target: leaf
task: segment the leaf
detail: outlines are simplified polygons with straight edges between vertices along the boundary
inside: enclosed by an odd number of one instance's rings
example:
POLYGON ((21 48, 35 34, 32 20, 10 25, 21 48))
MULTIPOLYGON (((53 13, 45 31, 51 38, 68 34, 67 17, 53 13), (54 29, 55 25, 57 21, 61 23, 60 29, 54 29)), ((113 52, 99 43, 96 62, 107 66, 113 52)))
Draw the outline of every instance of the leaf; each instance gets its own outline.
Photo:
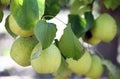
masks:
POLYGON ((61 8, 61 5, 60 0, 46 0, 45 3, 45 12, 44 13, 45 19, 51 19, 56 16, 59 12, 61 8))
POLYGON ((56 35, 56 33, 57 29, 55 24, 51 23, 47 23, 46 21, 42 20, 40 20, 35 27, 34 30, 35 35, 39 41, 42 45, 43 49, 47 48, 53 41, 56 35))
POLYGON ((5 23, 5 27, 8 33, 14 38, 18 37, 17 36, 17 35, 13 33, 10 29, 9 24, 9 20, 8 22, 9 18, 9 15, 6 19, 5 23))
POLYGON ((91 10, 90 6, 86 5, 87 6, 81 6, 81 8, 79 10, 79 14, 82 15, 86 12, 90 12, 91 10))
POLYGON ((94 18, 91 12, 86 12, 85 15, 86 24, 85 31, 86 32, 94 26, 94 18))
POLYGON ((33 28, 37 23, 44 13, 44 8, 45 8, 44 4, 45 6, 45 0, 12 0, 10 5, 10 9, 11 13, 20 27, 25 30, 33 29, 33 28))
POLYGON ((71 6, 70 11, 71 14, 79 14, 79 9, 82 4, 79 0, 74 0, 74 1, 71 6))
POLYGON ((92 3, 93 0, 82 0, 80 1, 84 1, 82 2, 86 5, 90 5, 88 4, 92 3))
POLYGON ((74 33, 78 38, 84 33, 85 25, 85 20, 78 15, 72 15, 72 14, 68 16, 69 18, 68 24, 69 22, 71 25, 71 27, 74 33))
POLYGON ((90 11, 91 10, 89 5, 88 7, 88 3, 89 4, 93 1, 91 0, 74 0, 74 1, 71 6, 70 11, 71 14, 76 14, 81 15, 85 13, 86 12, 90 11))
POLYGON ((40 56, 42 52, 42 46, 40 46, 40 43, 36 45, 39 47, 35 53, 31 56, 31 60, 35 59, 39 57, 40 57, 40 56))
POLYGON ((74 14, 69 15, 69 19, 68 23, 72 24, 71 25, 71 27, 74 33, 78 38, 82 36, 84 32, 85 33, 86 32, 94 26, 94 18, 91 12, 86 12, 85 14, 85 18, 84 20, 81 16, 77 15, 72 15, 74 14))
POLYGON ((1 23, 4 15, 3 10, 3 9, 0 8, 0 21, 1 23))
POLYGON ((56 72, 54 74, 53 72, 54 78, 55 79, 68 79, 68 75, 69 77, 72 73, 72 72, 68 67, 68 65, 63 57, 62 57, 60 66, 56 72))
POLYGON ((103 2, 106 8, 114 10, 119 6, 120 6, 120 0, 103 0, 103 2))
POLYGON ((119 68, 113 64, 112 63, 111 61, 107 60, 103 60, 103 64, 104 64, 108 71, 108 73, 109 79, 120 79, 120 68, 119 68))
POLYGON ((61 38, 59 42, 59 46, 60 50, 64 56, 70 58, 70 57, 77 60, 78 59, 82 56, 83 52, 83 47, 77 38, 72 31, 70 24, 64 29, 64 33, 61 38))

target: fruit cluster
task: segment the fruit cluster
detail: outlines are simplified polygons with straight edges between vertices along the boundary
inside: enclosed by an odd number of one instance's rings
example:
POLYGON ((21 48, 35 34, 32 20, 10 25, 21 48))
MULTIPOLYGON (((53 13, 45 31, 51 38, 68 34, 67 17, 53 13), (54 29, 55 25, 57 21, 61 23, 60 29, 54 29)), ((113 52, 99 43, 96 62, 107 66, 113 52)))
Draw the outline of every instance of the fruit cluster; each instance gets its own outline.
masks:
MULTIPOLYGON (((13 60, 18 64, 25 67, 25 66, 29 66, 31 65, 35 71, 41 74, 53 73, 57 71, 59 68, 61 63, 62 63, 61 59, 61 55, 59 49, 53 44, 52 44, 47 48, 43 50, 42 50, 40 42, 39 44, 35 37, 20 37, 16 39, 13 44, 11 49, 10 54, 13 60), (37 53, 38 52, 40 53, 37 53)), ((68 64, 68 68, 73 72, 79 75, 84 75, 91 78, 99 78, 102 74, 104 69, 102 64, 102 60, 96 55, 91 55, 90 52, 86 51, 85 52, 84 54, 79 60, 75 60, 71 58, 67 58, 66 61, 68 64)))
MULTIPOLYGON (((17 63, 22 66, 29 66, 31 65, 36 72, 43 74, 50 73, 55 73, 59 71, 57 70, 61 67, 61 63, 63 63, 62 58, 64 58, 62 54, 61 55, 61 51, 57 45, 53 44, 52 44, 48 47, 44 49, 43 50, 41 42, 34 36, 33 28, 29 30, 23 30, 18 24, 12 15, 10 15, 9 18, 9 27, 11 31, 15 34, 19 36, 14 42, 11 48, 10 54, 13 60, 17 63)), ((91 78, 98 78, 102 75, 104 68, 102 63, 102 59, 98 56, 97 55, 93 55, 85 49, 85 50, 81 52, 85 52, 84 53, 78 60, 76 60, 70 57, 65 57, 65 61, 67 64, 70 71, 80 75, 84 75, 91 78)), ((94 45, 99 43, 101 40, 105 42, 109 42, 115 37, 117 29, 116 24, 114 20, 110 15, 106 14, 103 14, 99 16, 95 21, 94 27, 92 28, 84 34, 82 38, 86 42, 94 45)), ((70 49, 72 48, 68 48, 66 49, 70 49)))
POLYGON ((41 73, 51 73, 55 72, 58 68, 61 62, 61 56, 60 52, 57 47, 53 44, 51 45, 47 48, 43 50, 41 48, 40 42, 39 44, 38 41, 33 37, 20 37, 16 39, 13 44, 11 50, 10 54, 13 60, 17 63, 22 66, 28 66, 32 65, 32 66, 36 72, 41 73), (38 54, 36 54, 36 52, 41 52, 38 54))
POLYGON ((104 68, 102 62, 101 58, 100 58, 96 55, 90 55, 90 52, 86 51, 85 51, 84 55, 78 60, 75 60, 71 58, 69 58, 66 60, 69 65, 68 66, 73 72, 79 75, 84 75, 90 78, 91 78, 95 79, 100 77, 103 73, 104 68))
POLYGON ((40 43, 33 34, 33 29, 29 30, 23 30, 18 24, 12 15, 10 15, 8 20, 9 24, 9 27, 12 32, 17 35, 18 35, 18 36, 13 43, 11 49, 10 54, 12 59, 18 64, 25 67, 26 66, 30 66, 31 64, 33 68, 36 72, 44 74, 47 73, 51 73, 56 72, 59 67, 61 63, 61 55, 59 49, 53 44, 52 44, 47 48, 43 50, 42 47, 42 45, 40 43))

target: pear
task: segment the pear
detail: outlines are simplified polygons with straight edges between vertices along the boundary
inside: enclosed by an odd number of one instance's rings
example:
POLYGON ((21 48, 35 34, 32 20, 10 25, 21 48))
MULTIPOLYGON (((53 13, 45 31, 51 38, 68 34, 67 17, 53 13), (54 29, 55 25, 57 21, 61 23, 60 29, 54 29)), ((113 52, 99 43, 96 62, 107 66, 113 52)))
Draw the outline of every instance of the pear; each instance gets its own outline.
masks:
POLYGON ((103 13, 105 14, 101 14, 95 21, 95 24, 91 31, 94 37, 98 38, 99 39, 100 39, 105 42, 109 42, 112 41, 116 34, 117 30, 117 26, 116 22, 113 18, 113 17, 106 13, 103 13))
POLYGON ((34 70, 38 73, 43 74, 52 73, 56 71, 57 71, 58 67, 59 68, 61 61, 61 55, 59 49, 53 44, 52 44, 47 48, 43 50, 41 49, 41 45, 39 42, 35 47, 32 52, 31 59, 31 64, 34 70), (35 57, 35 55, 37 55, 38 53, 38 56, 35 57))
POLYGON ((68 64, 68 66, 71 70, 72 71, 77 74, 79 75, 83 75, 87 73, 91 67, 92 62, 90 53, 87 51, 85 51, 84 55, 79 59, 77 60, 72 59, 74 58, 67 58, 66 61, 68 64))
POLYGON ((104 68, 102 62, 102 61, 97 55, 93 55, 92 58, 92 65, 89 71, 86 75, 88 77, 93 79, 100 78, 103 73, 104 68))
POLYGON ((93 35, 90 30, 86 32, 82 37, 83 41, 87 43, 92 45, 96 45, 100 43, 101 41, 101 40, 93 36, 93 35))
POLYGON ((12 14, 11 16, 10 14, 9 19, 9 27, 12 32, 17 35, 19 35, 23 37, 26 37, 34 35, 33 34, 33 29, 27 30, 22 29, 17 23, 12 14))
POLYGON ((32 51, 34 47, 38 42, 34 37, 20 37, 16 39, 13 43, 10 51, 10 55, 14 61, 18 64, 22 66, 28 66, 32 63, 30 63, 30 58, 32 51))

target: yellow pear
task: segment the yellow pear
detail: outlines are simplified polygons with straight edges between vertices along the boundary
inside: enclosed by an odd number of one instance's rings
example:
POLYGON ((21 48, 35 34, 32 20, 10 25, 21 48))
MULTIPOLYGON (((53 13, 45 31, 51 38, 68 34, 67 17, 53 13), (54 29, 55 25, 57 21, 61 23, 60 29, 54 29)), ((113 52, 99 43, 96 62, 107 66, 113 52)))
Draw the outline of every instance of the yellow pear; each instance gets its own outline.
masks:
POLYGON ((12 15, 10 15, 9 18, 9 25, 10 29, 14 34, 19 35, 23 37, 27 37, 33 35, 33 29, 28 30, 24 30, 18 25, 16 21, 12 15))
POLYGON ((96 45, 100 43, 102 41, 94 36, 93 35, 90 30, 86 32, 82 37, 83 41, 87 43, 92 45, 96 45))

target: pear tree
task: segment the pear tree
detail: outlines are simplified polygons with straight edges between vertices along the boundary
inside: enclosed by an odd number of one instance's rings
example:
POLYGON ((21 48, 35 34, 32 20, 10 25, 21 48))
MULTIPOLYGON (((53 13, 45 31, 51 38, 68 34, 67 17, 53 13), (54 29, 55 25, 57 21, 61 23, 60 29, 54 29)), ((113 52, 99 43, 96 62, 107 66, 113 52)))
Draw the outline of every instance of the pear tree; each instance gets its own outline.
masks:
MULTIPOLYGON (((119 20, 114 17, 108 12, 106 12, 102 13, 95 9, 96 5, 101 8, 101 6, 99 6, 99 0, 0 0, 0 22, 2 22, 4 13, 4 9, 9 7, 10 14, 7 17, 5 21, 5 28, 8 33, 9 34, 15 39, 11 47, 10 51, 10 55, 13 60, 18 64, 23 67, 30 66, 32 67, 34 71, 40 74, 52 74, 54 77, 54 79, 69 79, 69 78, 73 73, 77 75, 83 76, 87 78, 98 79, 100 79, 104 73, 104 70, 107 69, 108 77, 110 79, 120 79, 120 68, 115 65, 109 60, 104 58, 97 49, 91 49, 90 46, 94 47, 94 46, 98 45, 102 42, 109 43, 111 43, 115 36, 119 34, 120 20, 119 18, 119 20), (70 12, 69 13, 66 17, 68 17, 68 22, 66 23, 62 20, 56 17, 62 9, 64 7, 69 7, 66 9, 70 12), (62 23, 64 24, 65 28, 64 27, 63 32, 60 37, 61 38, 56 38, 57 36, 57 31, 60 31, 61 29, 57 27, 57 23, 55 22, 51 22, 52 19, 56 19, 62 23), (94 54, 91 50, 95 51, 94 54), (99 16, 96 16, 96 12, 97 14, 99 16), (87 44, 87 46, 84 45, 87 44)), ((119 0, 100 0, 105 8, 108 10, 115 11, 119 8, 120 4, 119 0)))

